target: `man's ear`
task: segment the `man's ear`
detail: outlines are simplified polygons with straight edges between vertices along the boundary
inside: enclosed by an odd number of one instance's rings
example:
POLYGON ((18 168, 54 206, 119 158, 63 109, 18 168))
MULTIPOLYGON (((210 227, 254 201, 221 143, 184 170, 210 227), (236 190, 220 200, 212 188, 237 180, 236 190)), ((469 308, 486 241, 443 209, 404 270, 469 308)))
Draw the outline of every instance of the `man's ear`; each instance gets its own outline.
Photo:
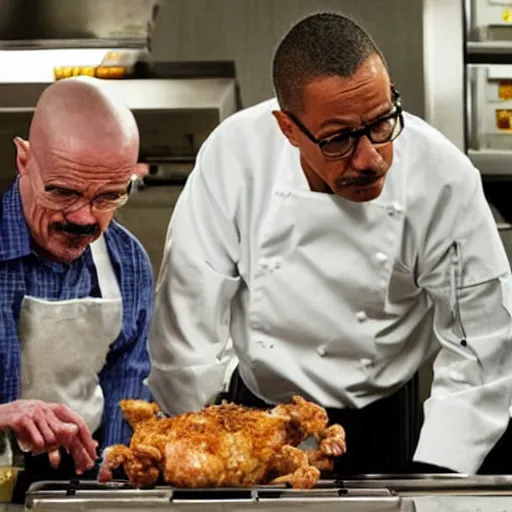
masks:
POLYGON ((282 132, 293 146, 297 147, 298 143, 295 134, 294 125, 292 121, 284 112, 280 111, 273 111, 272 113, 276 119, 282 132))
POLYGON ((22 175, 26 174, 28 160, 29 156, 29 142, 25 140, 20 137, 14 137, 14 143, 16 147, 16 164, 18 172, 22 175))

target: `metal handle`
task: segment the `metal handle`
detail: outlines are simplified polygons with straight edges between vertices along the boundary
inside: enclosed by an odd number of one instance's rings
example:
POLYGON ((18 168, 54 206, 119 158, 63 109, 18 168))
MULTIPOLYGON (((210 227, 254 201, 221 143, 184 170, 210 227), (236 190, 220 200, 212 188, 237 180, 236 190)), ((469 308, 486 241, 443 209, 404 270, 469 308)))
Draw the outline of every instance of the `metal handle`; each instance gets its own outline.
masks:
POLYGON ((501 223, 497 223, 497 227, 498 231, 507 231, 512 229, 512 224, 504 222, 499 222, 501 223))

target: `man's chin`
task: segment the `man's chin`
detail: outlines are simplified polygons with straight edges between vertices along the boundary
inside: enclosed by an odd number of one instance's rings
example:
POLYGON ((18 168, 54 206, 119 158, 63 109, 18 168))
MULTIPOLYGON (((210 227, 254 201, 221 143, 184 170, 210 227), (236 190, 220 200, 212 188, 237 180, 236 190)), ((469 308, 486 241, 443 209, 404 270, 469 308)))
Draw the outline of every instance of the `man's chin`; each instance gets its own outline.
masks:
POLYGON ((373 200, 380 196, 384 186, 386 175, 383 175, 377 180, 369 184, 357 186, 354 185, 341 188, 336 191, 337 195, 354 202, 365 202, 373 200))
POLYGON ((98 236, 82 236, 79 237, 67 235, 59 234, 54 239, 51 244, 49 244, 45 247, 45 251, 52 260, 64 263, 71 263, 77 259, 80 258, 87 248, 98 236))

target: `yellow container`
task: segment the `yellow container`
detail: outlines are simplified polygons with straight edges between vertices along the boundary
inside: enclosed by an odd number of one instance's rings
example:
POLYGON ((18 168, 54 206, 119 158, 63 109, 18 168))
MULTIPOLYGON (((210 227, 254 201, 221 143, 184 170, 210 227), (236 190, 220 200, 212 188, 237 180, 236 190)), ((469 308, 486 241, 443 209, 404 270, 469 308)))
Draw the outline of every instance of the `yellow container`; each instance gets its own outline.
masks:
POLYGON ((0 467, 0 503, 7 503, 11 501, 18 473, 21 471, 21 468, 6 466, 2 466, 4 467, 0 467))

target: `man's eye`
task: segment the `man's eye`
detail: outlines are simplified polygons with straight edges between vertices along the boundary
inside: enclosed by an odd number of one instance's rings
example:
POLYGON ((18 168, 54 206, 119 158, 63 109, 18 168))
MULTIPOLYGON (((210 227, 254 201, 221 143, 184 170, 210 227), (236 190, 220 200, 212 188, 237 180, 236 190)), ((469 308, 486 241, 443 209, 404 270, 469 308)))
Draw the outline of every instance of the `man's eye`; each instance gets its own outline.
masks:
POLYGON ((101 195, 98 199, 102 200, 111 201, 116 201, 120 199, 124 194, 125 193, 117 192, 113 192, 111 193, 106 193, 101 195))
POLYGON ((56 197, 65 198, 78 197, 80 194, 77 192, 72 190, 60 188, 58 187, 48 187, 46 190, 48 193, 56 197))

